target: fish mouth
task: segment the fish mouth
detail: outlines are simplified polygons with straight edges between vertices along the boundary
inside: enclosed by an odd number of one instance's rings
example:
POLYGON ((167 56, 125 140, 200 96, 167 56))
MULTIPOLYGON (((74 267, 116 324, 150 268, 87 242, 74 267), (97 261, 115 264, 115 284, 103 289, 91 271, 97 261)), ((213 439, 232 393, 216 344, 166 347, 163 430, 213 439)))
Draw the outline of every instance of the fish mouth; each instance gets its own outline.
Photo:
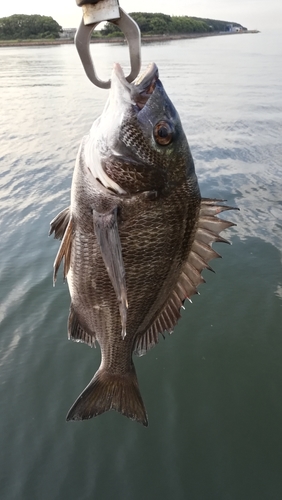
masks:
POLYGON ((125 77, 122 68, 117 62, 114 66, 112 78, 112 85, 116 82, 123 87, 123 90, 127 89, 127 90, 130 95, 131 102, 137 106, 137 110, 141 110, 146 104, 153 93, 155 89, 157 81, 159 77, 158 66, 154 63, 150 63, 145 71, 141 72, 137 77, 132 83, 128 83, 125 77))
POLYGON ((156 86, 156 83, 159 77, 158 67, 155 63, 151 63, 143 73, 134 80, 133 85, 131 89, 131 96, 133 100, 139 109, 142 109, 145 105, 154 91, 156 86))

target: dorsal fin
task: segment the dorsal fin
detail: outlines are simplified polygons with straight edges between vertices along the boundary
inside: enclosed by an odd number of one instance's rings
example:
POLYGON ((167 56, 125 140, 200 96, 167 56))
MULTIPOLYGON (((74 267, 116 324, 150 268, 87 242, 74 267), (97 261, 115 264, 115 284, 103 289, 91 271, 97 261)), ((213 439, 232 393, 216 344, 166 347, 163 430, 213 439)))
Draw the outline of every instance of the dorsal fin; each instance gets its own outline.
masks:
POLYGON ((187 259, 184 263, 177 282, 172 292, 164 305, 147 331, 143 334, 137 337, 134 349, 134 353, 140 356, 144 354, 158 342, 159 334, 163 334, 166 331, 171 334, 180 317, 180 310, 186 298, 191 301, 193 295, 198 293, 197 290, 198 285, 205 282, 201 274, 204 268, 212 270, 208 262, 213 259, 221 256, 211 248, 213 242, 228 242, 218 234, 226 228, 236 225, 225 220, 219 219, 216 215, 226 210, 231 210, 232 207, 217 204, 224 200, 216 200, 203 198, 201 202, 200 213, 193 243, 187 259))

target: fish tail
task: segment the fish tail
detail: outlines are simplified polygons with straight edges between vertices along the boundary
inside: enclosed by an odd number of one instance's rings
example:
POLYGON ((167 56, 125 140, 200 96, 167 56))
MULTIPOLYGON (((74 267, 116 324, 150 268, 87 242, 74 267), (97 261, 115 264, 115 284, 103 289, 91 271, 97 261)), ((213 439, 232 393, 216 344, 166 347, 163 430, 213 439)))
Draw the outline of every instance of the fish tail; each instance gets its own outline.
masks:
POLYGON ((86 420, 112 409, 117 411, 129 418, 141 423, 145 426, 148 426, 147 414, 139 389, 136 373, 133 364, 131 370, 123 374, 115 374, 103 369, 98 370, 91 381, 78 398, 68 412, 66 420, 86 420))

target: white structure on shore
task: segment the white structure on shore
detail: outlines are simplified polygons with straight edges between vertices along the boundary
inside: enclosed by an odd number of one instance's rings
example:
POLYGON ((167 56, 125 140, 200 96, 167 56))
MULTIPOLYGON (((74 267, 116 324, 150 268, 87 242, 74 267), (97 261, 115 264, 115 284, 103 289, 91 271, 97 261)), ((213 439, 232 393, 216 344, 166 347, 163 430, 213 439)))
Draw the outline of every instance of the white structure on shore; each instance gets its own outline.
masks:
POLYGON ((74 39, 77 29, 75 28, 63 28, 63 32, 61 33, 60 34, 60 38, 69 39, 74 39))
POLYGON ((226 31, 228 32, 232 32, 232 33, 244 31, 244 28, 241 26, 233 26, 233 24, 230 24, 226 26, 226 31))

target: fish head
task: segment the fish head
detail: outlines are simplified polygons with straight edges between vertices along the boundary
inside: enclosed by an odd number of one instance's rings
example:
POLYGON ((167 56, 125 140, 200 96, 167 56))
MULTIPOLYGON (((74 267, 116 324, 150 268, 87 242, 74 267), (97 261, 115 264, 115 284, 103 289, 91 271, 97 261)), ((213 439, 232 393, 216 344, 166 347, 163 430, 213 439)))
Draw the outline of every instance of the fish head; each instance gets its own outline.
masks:
POLYGON ((132 193, 154 189, 158 191, 177 185, 188 177, 197 189, 197 181, 192 157, 186 137, 181 124, 180 118, 173 104, 167 95, 161 82, 156 64, 152 63, 133 83, 128 83, 119 64, 114 65, 111 80, 111 87, 108 100, 100 117, 94 123, 89 136, 88 149, 88 161, 93 173, 105 187, 109 187, 113 190, 120 193, 132 193))

